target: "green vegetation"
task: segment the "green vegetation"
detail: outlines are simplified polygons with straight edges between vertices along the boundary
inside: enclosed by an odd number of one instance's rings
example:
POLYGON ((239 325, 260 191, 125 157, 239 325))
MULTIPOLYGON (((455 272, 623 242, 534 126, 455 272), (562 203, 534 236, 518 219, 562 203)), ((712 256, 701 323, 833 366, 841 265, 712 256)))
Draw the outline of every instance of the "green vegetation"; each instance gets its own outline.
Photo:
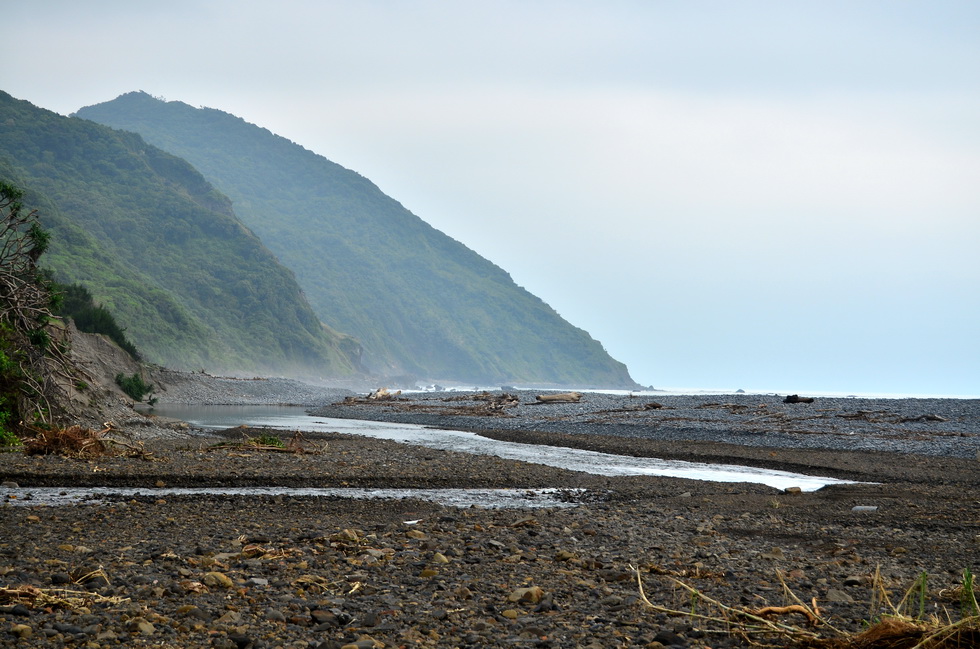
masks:
POLYGON ((12 429, 10 421, 12 414, 7 402, 6 398, 0 398, 0 450, 5 450, 18 447, 21 445, 20 439, 12 429))
POLYGON ((257 446, 279 448, 285 448, 286 446, 285 442, 278 436, 270 433, 265 433, 258 436, 249 438, 246 443, 257 446))
POLYGON ((60 297, 60 303, 55 310, 56 315, 72 319, 79 331, 105 335, 113 341, 136 361, 142 360, 138 350, 128 339, 125 335, 124 329, 119 326, 111 313, 104 306, 96 304, 90 292, 83 286, 79 284, 56 285, 55 289, 60 297))
MULTIPOLYGON (((155 385, 146 383, 140 375, 136 373, 130 376, 120 373, 115 376, 115 383, 121 388, 123 392, 136 401, 140 402, 155 390, 155 385)), ((147 401, 151 406, 156 403, 156 399, 152 398, 147 401)))
MULTIPOLYGON (((229 201, 188 163, 146 143, 139 135, 114 130, 90 121, 60 116, 0 92, 0 178, 13 179, 25 189, 24 204, 42 208, 52 237, 44 265, 61 284, 83 284, 93 300, 126 325, 126 336, 149 360, 178 368, 342 376, 357 371, 358 342, 324 327, 306 301, 294 277, 236 217, 229 201)), ((106 326, 106 321, 98 312, 89 312, 97 321, 93 326, 106 326)))
POLYGON ((77 116, 140 133, 147 141, 189 161, 234 201, 237 214, 292 271, 320 319, 336 329, 355 335, 364 347, 364 364, 378 373, 401 373, 471 382, 511 382, 573 384, 585 386, 634 387, 625 366, 611 358, 597 341, 562 319, 552 308, 514 283, 506 272, 422 221, 365 178, 264 129, 215 109, 197 109, 180 102, 162 102, 145 93, 129 93, 109 102, 79 110, 77 116))
POLYGON ((68 374, 68 367, 60 345, 53 344, 48 328, 53 317, 51 310, 55 303, 48 275, 39 268, 38 261, 47 249, 50 241, 48 233, 40 227, 38 212, 26 210, 21 201, 23 194, 21 189, 0 180, 0 446, 11 446, 27 425, 49 423, 60 391, 54 379, 55 374, 68 374))

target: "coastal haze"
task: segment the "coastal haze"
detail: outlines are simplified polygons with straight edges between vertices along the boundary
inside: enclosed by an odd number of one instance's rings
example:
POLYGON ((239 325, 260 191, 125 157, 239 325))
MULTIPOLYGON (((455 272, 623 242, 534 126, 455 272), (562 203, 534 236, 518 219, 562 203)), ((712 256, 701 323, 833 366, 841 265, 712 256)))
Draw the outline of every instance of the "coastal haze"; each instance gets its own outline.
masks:
POLYGON ((70 3, 40 0, 6 6, 0 89, 64 115, 133 90, 228 111, 360 173, 424 220, 496 263, 576 326, 586 329, 644 385, 727 389, 961 395, 980 395, 980 304, 975 286, 980 285, 980 127, 980 6, 969 2, 675 3, 415 3, 291 2, 287 3, 175 2, 157 6, 118 2, 70 3))

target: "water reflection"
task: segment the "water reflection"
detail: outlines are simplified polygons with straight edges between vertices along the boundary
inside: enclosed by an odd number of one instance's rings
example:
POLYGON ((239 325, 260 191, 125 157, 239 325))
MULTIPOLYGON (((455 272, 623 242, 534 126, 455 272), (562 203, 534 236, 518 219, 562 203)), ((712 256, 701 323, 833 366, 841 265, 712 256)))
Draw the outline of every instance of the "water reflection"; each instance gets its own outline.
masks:
POLYGON ((157 407, 156 414, 182 420, 203 428, 220 429, 243 425, 279 429, 347 433, 384 439, 436 449, 495 456, 606 476, 646 475, 684 478, 718 482, 747 482, 763 484, 780 489, 798 487, 805 491, 813 491, 829 484, 850 482, 831 478, 734 465, 710 464, 615 455, 576 449, 498 441, 467 432, 428 428, 419 425, 316 417, 308 415, 303 407, 277 406, 189 406, 167 405, 157 407))

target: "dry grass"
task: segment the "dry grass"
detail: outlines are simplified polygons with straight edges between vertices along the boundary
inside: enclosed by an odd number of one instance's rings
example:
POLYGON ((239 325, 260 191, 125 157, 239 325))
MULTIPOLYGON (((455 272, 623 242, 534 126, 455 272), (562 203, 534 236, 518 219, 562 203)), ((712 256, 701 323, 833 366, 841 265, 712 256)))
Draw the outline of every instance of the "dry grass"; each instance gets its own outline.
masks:
MULTIPOLYGON (((66 609, 76 609, 100 603, 109 604, 119 604, 130 599, 113 596, 107 596, 94 592, 62 588, 40 588, 29 585, 24 585, 17 587, 0 587, 0 603, 9 604, 23 604, 33 608, 48 607, 54 607, 66 609)), ((73 579, 73 584, 84 584, 97 578, 103 578, 107 584, 110 578, 101 567, 97 570, 80 575, 73 579)))
POLYGON ((28 455, 59 455, 72 458, 87 459, 109 455, 124 455, 149 460, 153 459, 151 454, 144 449, 141 443, 132 443, 109 437, 109 433, 116 433, 111 422, 107 422, 102 430, 97 431, 77 425, 64 428, 48 427, 31 429, 35 436, 23 440, 24 453, 28 455))
POLYGON ((908 590, 897 605, 891 602, 880 573, 876 571, 872 586, 871 603, 872 611, 881 611, 861 633, 846 632, 831 625, 819 609, 815 598, 809 603, 803 602, 792 592, 778 572, 789 605, 757 608, 733 607, 717 600, 673 577, 668 577, 672 583, 688 594, 691 605, 689 611, 654 604, 645 595, 641 571, 634 567, 640 599, 650 610, 700 621, 707 633, 722 634, 737 638, 751 646, 766 647, 796 647, 808 649, 975 649, 980 647, 980 612, 973 587, 973 577, 967 569, 964 574, 964 587, 959 589, 960 617, 954 620, 954 614, 947 611, 945 619, 924 615, 926 592, 925 576, 920 577, 908 590))
POLYGON ((111 428, 98 431, 76 425, 65 428, 36 428, 32 429, 34 436, 24 440, 24 452, 28 455, 59 455, 71 457, 98 457, 109 453, 109 445, 104 436, 111 428))

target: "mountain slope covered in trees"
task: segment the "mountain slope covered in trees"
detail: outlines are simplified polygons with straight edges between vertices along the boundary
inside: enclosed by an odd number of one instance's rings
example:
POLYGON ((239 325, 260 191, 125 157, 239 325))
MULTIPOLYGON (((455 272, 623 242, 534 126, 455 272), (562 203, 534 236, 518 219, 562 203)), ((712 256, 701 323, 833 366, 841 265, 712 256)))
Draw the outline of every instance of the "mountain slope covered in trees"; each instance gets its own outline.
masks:
POLYGON ((87 120, 61 116, 0 92, 0 176, 24 188, 26 206, 42 208, 43 226, 51 232, 51 247, 43 262, 60 282, 81 284, 112 311, 129 336, 149 360, 180 368, 333 376, 346 376, 356 371, 360 351, 356 340, 324 327, 306 301, 293 276, 234 214, 230 202, 187 162, 145 142, 138 134, 114 130, 87 120))
POLYGON ((225 112, 161 100, 135 91, 112 101, 78 110, 77 116, 141 134, 147 141, 189 161, 213 184, 233 200, 237 214, 294 273, 318 316, 331 327, 355 336, 363 345, 365 365, 375 372, 467 381, 543 383, 629 388, 635 385, 623 364, 611 358, 597 341, 562 319, 549 305, 515 284, 506 272, 421 220, 365 178, 268 131, 225 112))

